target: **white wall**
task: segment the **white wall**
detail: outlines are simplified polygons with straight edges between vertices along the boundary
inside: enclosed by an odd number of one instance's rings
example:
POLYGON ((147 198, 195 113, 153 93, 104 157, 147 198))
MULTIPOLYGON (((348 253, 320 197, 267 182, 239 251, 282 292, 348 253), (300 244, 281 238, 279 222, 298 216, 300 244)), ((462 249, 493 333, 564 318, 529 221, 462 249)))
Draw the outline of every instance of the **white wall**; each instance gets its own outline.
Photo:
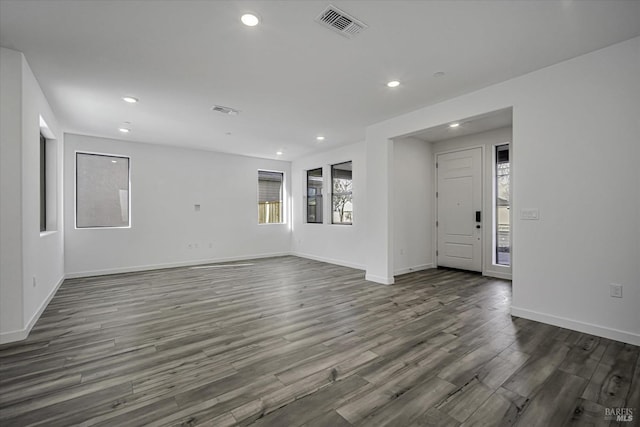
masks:
POLYGON ((284 171, 287 199, 290 194, 290 163, 286 162, 193 150, 67 134, 65 138, 65 184, 66 236, 65 243, 67 276, 72 277, 203 263, 207 262, 285 254, 289 253, 291 236, 290 215, 286 215, 288 223, 259 225, 257 215, 257 169, 284 171), (74 204, 75 151, 81 151, 130 156, 131 178, 131 228, 75 229, 74 204), (194 208, 195 204, 202 205, 198 213, 194 208))
POLYGON ((640 190, 640 147, 638 143, 640 108, 640 38, 635 38, 535 72, 374 125, 367 129, 367 187, 377 186, 377 190, 386 194, 375 200, 368 199, 368 208, 377 210, 368 216, 367 278, 385 283, 393 282, 392 210, 388 175, 391 167, 390 139, 460 119, 513 106, 513 141, 514 145, 513 198, 514 215, 513 314, 524 317, 640 345, 640 190), (522 208, 539 208, 540 221, 519 220, 518 214, 522 208), (624 286, 624 299, 610 298, 609 283, 618 283, 624 286), (378 202, 386 204, 378 210, 378 202))
POLYGON ((360 269, 364 269, 366 260, 365 236, 367 212, 366 205, 366 175, 365 146, 363 142, 316 154, 296 160, 292 164, 293 215, 294 219, 293 227, 292 252, 296 255, 360 269), (354 208, 352 225, 332 225, 330 214, 330 165, 344 162, 353 161, 353 202, 354 208), (307 224, 305 206, 306 182, 306 170, 323 167, 323 176, 325 184, 323 190, 324 214, 324 224, 307 224))
POLYGON ((0 189, 0 340, 7 341, 9 332, 23 330, 22 275, 22 227, 21 180, 22 172, 21 163, 22 135, 21 119, 22 89, 22 54, 8 49, 0 48, 0 189))
MULTIPOLYGON (((511 267, 493 265, 493 242, 494 222, 492 214, 493 210, 493 171, 494 167, 492 152, 496 144, 510 143, 512 139, 512 128, 508 127, 470 135, 440 141, 433 144, 434 157, 441 153, 475 147, 481 147, 483 151, 483 216, 482 220, 483 234, 483 251, 482 274, 490 276, 511 279, 511 267)), ((511 162, 513 159, 513 143, 510 147, 511 162)), ((433 199, 432 200, 431 209, 433 209, 433 199)), ((513 172, 513 166, 510 171, 513 172)))
POLYGON ((368 212, 366 242, 366 270, 365 279, 371 281, 383 284, 394 284, 393 272, 395 263, 393 249, 393 199, 392 195, 393 187, 393 143, 392 139, 403 134, 378 134, 376 127, 367 129, 366 144, 366 163, 369 171, 366 176, 367 196, 367 208, 368 212))
POLYGON ((434 222, 433 195, 434 181, 433 160, 431 144, 414 138, 402 138, 394 141, 393 148, 394 172, 393 187, 393 225, 394 247, 393 255, 394 263, 394 276, 414 271, 434 267, 433 248, 433 228, 434 222))
POLYGON ((62 135, 55 118, 28 64, 21 53, 0 48, 2 108, 0 113, 2 158, 1 240, 0 307, 0 342, 9 342, 25 338, 64 278, 64 256, 62 218, 62 135), (53 181, 53 198, 48 205, 50 210, 48 216, 54 220, 47 225, 54 230, 40 234, 39 140, 41 116, 48 125, 47 137, 56 139, 48 144, 53 150, 48 178, 53 181))

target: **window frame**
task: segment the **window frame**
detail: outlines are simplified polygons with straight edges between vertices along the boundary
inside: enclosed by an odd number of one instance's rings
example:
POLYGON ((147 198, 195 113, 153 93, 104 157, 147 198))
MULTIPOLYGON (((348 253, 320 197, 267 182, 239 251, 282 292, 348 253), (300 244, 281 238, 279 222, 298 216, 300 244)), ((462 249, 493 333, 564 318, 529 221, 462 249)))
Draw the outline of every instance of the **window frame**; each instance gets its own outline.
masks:
POLYGON ((285 172, 280 170, 258 169, 257 172, 257 213, 257 222, 259 226, 266 225, 281 225, 286 224, 285 209, 285 172), (260 204, 261 206, 260 197, 260 172, 273 173, 277 173, 281 175, 280 188, 280 193, 279 210, 280 222, 260 222, 260 204))
POLYGON ((305 180, 306 188, 305 211, 305 223, 310 224, 324 224, 324 205, 323 201, 324 183, 324 168, 322 167, 311 169, 306 170, 306 182, 305 180), (310 173, 316 172, 319 171, 321 175, 319 175, 321 184, 320 187, 320 192, 313 196, 309 196, 309 187, 310 189, 309 181, 310 173), (316 221, 309 221, 309 201, 312 197, 316 203, 316 221), (318 200, 320 200, 320 209, 318 209, 318 200), (317 221, 318 213, 320 217, 317 221))
POLYGON ((39 133, 40 139, 39 144, 40 166, 39 170, 40 174, 39 180, 40 186, 40 233, 47 232, 47 169, 46 165, 47 161, 47 139, 41 132, 39 133))
POLYGON ((76 150, 75 153, 75 159, 74 168, 75 166, 74 179, 74 229, 79 230, 114 229, 128 229, 132 228, 132 205, 131 201, 132 187, 131 176, 132 166, 131 157, 126 155, 76 150), (78 227, 78 156, 80 155, 90 155, 123 159, 127 159, 127 184, 128 188, 127 207, 128 214, 127 225, 119 226, 100 226, 78 227))
POLYGON ((331 200, 330 210, 331 214, 331 225, 353 225, 353 209, 351 212, 351 220, 348 222, 336 222, 334 219, 334 204, 335 196, 346 195, 350 195, 350 202, 353 208, 353 160, 343 161, 344 162, 335 163, 330 165, 330 178, 331 200), (334 170, 341 170, 339 169, 334 169, 338 166, 343 165, 348 163, 351 164, 351 180, 351 187, 350 191, 338 193, 334 192, 334 174, 334 170))
POLYGON ((492 166, 493 172, 493 197, 492 204, 493 216, 492 251, 493 265, 497 267, 510 268, 512 264, 512 231, 513 221, 511 209, 512 205, 511 197, 512 185, 511 173, 512 167, 512 163, 511 142, 507 142, 493 145, 493 162, 492 166), (509 241, 509 264, 499 263, 500 228, 499 201, 499 192, 498 188, 500 175, 498 173, 499 162, 498 155, 498 151, 507 151, 508 155, 508 164, 508 173, 506 174, 509 178, 508 190, 509 196, 508 204, 506 207, 508 211, 509 225, 508 237, 509 241))

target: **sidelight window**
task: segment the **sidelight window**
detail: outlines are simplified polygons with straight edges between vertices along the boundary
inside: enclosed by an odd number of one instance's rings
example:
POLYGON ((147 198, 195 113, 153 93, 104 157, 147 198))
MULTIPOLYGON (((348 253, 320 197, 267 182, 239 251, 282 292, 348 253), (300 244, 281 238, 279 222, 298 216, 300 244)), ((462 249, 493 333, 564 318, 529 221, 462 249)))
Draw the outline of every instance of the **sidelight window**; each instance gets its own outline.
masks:
POLYGON ((509 144, 495 146, 495 253, 495 262, 499 265, 509 266, 511 263, 511 254, 510 199, 510 157, 509 144))

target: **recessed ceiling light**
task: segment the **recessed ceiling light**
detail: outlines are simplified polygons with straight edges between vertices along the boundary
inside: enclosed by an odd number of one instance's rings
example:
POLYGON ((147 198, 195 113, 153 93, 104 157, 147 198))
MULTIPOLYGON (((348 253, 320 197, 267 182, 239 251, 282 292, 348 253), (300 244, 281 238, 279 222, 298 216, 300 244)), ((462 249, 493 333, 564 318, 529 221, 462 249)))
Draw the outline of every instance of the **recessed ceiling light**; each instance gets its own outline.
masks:
POLYGON ((278 156, 283 155, 283 152, 281 151, 277 151, 276 153, 278 156))
POLYGON ((434 77, 438 78, 439 77, 443 77, 445 74, 446 73, 442 71, 438 71, 434 73, 433 76, 434 77))
POLYGON ((449 127, 452 128, 456 128, 460 126, 460 123, 456 122, 454 123, 449 124, 449 127))
POLYGON ((244 25, 251 27, 253 27, 259 24, 259 18, 254 14, 248 13, 241 16, 241 20, 244 25))
POLYGON ((323 136, 318 136, 316 137, 317 141, 324 141, 325 139, 325 137, 323 136))
POLYGON ((393 88, 397 87, 401 84, 399 83, 401 82, 393 80, 395 81, 389 81, 387 84, 388 87, 393 88))
POLYGON ((110 161, 113 163, 117 163, 117 161, 115 160, 110 161))
POLYGON ((129 133, 130 131, 130 129, 126 128, 119 128, 119 131, 122 133, 129 133))
POLYGON ((139 102, 139 99, 138 99, 134 97, 126 96, 122 98, 125 102, 133 104, 139 102))

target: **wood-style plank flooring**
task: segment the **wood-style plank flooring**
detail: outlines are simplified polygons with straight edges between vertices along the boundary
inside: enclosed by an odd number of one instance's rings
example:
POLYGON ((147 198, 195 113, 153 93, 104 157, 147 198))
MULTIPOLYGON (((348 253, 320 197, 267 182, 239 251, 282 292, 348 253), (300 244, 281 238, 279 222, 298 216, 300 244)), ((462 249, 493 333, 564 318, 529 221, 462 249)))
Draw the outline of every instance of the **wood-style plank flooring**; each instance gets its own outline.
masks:
POLYGON ((46 425, 51 426, 207 425, 306 426, 541 426, 634 425, 640 415, 640 348, 510 316, 511 283, 452 270, 428 270, 400 276, 392 287, 366 282, 361 271, 294 257, 279 257, 200 268, 184 268, 66 280, 25 342, 0 346, 0 426, 46 425), (605 408, 635 407, 633 423, 618 423, 605 420, 605 408))

